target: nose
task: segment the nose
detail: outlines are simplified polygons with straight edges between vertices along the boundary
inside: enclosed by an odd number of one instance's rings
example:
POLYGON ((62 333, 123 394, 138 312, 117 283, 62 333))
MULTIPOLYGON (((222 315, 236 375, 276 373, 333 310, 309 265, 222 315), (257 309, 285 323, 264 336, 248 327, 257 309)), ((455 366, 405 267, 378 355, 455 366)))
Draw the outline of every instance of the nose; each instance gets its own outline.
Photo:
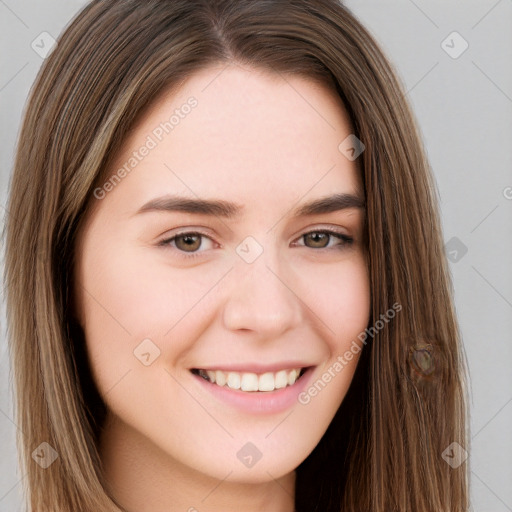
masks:
POLYGON ((223 320, 225 328, 232 331, 242 330, 251 331, 260 338, 274 339, 293 329, 299 325, 302 319, 303 305, 291 281, 289 272, 284 273, 284 265, 279 264, 277 257, 269 257, 269 251, 264 251, 256 261, 250 263, 240 260, 235 263, 236 268, 230 277, 233 281, 223 308, 223 320))

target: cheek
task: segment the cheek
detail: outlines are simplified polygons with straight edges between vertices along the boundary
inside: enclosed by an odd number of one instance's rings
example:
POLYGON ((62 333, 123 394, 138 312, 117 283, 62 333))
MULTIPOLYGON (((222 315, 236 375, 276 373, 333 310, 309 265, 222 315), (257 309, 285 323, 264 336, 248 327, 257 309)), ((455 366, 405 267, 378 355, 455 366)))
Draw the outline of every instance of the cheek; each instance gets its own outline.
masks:
MULTIPOLYGON (((203 329, 213 321, 216 313, 214 296, 217 284, 230 268, 229 262, 203 272, 197 268, 179 269, 166 265, 164 259, 149 264, 144 251, 119 249, 113 244, 109 246, 104 244, 102 251, 95 251, 92 239, 78 277, 81 283, 83 322, 90 364, 94 379, 102 396, 112 410, 123 408, 139 397, 141 402, 148 401, 147 396, 153 389, 163 389, 169 386, 169 377, 165 370, 180 364, 200 337, 203 329), (121 393, 130 400, 116 402, 121 393)), ((153 410, 162 410, 162 403, 157 403, 153 410)))
POLYGON ((333 266, 318 268, 308 279, 308 283, 323 283, 323 286, 317 286, 307 291, 307 302, 321 320, 325 329, 323 338, 326 356, 322 365, 318 368, 314 379, 299 399, 299 403, 308 409, 310 417, 318 420, 318 424, 312 423, 311 428, 318 431, 318 425, 325 425, 329 423, 342 401, 350 385, 364 345, 357 338, 368 326, 370 315, 370 287, 368 271, 363 255, 333 266))
POLYGON ((302 281, 302 294, 304 301, 314 312, 321 321, 325 329, 325 337, 332 354, 344 351, 347 344, 367 327, 370 314, 370 286, 368 272, 364 258, 359 253, 354 256, 333 264, 310 266, 307 270, 303 269, 301 274, 306 276, 302 281))
POLYGON ((148 337, 162 338, 167 335, 199 302, 218 279, 219 272, 211 272, 207 275, 189 274, 185 269, 174 269, 158 264, 149 264, 142 251, 116 250, 106 247, 101 253, 89 250, 89 257, 85 259, 79 279, 83 285, 80 289, 82 293, 81 298, 83 323, 86 327, 92 347, 113 353, 120 348, 124 350, 148 337), (108 347, 103 341, 109 338, 108 347), (93 347, 99 343, 102 347, 93 347))

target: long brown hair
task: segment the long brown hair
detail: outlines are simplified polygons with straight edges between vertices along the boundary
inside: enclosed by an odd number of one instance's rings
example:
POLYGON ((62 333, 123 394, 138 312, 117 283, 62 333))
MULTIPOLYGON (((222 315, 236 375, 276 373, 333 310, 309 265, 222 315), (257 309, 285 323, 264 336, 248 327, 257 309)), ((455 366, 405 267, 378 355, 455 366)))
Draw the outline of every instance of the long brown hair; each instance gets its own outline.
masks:
POLYGON ((464 511, 468 509, 467 463, 453 468, 442 455, 454 441, 468 450, 466 371, 441 233, 436 190, 417 126, 395 71, 366 29, 344 6, 334 0, 95 0, 85 7, 62 34, 53 53, 46 60, 33 87, 20 134, 8 205, 5 281, 7 295, 8 333, 13 366, 20 461, 26 473, 26 491, 29 510, 52 512, 120 510, 106 490, 97 444, 105 409, 92 381, 80 334, 72 316, 74 250, 76 237, 93 203, 95 188, 103 184, 114 156, 132 127, 157 96, 209 64, 235 62, 283 75, 300 76, 320 82, 339 95, 351 117, 354 133, 366 147, 359 158, 367 210, 365 227, 371 289, 371 327, 396 302, 403 309, 365 344, 350 388, 338 412, 318 446, 297 469, 296 510, 302 512, 464 511), (34 463, 31 452, 45 441, 60 455, 47 470, 34 463))

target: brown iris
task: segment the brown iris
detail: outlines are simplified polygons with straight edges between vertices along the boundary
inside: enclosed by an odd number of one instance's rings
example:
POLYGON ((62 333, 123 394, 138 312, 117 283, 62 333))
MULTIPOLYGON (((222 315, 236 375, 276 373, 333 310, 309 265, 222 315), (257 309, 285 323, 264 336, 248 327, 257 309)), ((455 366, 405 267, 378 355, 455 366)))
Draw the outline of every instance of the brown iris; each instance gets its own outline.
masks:
POLYGON ((309 240, 313 242, 313 246, 311 247, 319 248, 323 248, 327 246, 328 244, 330 235, 326 233, 319 232, 315 232, 313 233, 309 233, 305 235, 303 235, 304 237, 304 241, 309 240))
POLYGON ((201 245, 201 235, 197 234, 185 234, 183 235, 178 235, 175 239, 175 243, 177 248, 188 252, 193 252, 198 249, 201 245), (181 240, 184 243, 180 243, 181 240))

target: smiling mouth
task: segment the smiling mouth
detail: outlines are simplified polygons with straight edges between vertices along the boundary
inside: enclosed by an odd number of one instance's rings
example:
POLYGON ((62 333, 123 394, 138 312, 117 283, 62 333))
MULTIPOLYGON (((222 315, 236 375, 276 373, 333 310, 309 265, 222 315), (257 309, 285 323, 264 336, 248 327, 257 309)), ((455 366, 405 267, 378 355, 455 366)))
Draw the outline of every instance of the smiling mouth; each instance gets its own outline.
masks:
POLYGON ((237 390, 247 392, 270 392, 288 387, 294 385, 302 376, 308 368, 293 368, 295 369, 282 370, 275 372, 267 372, 260 374, 248 372, 241 372, 214 370, 192 369, 192 373, 201 377, 211 383, 221 387, 226 387, 233 390, 237 390))

